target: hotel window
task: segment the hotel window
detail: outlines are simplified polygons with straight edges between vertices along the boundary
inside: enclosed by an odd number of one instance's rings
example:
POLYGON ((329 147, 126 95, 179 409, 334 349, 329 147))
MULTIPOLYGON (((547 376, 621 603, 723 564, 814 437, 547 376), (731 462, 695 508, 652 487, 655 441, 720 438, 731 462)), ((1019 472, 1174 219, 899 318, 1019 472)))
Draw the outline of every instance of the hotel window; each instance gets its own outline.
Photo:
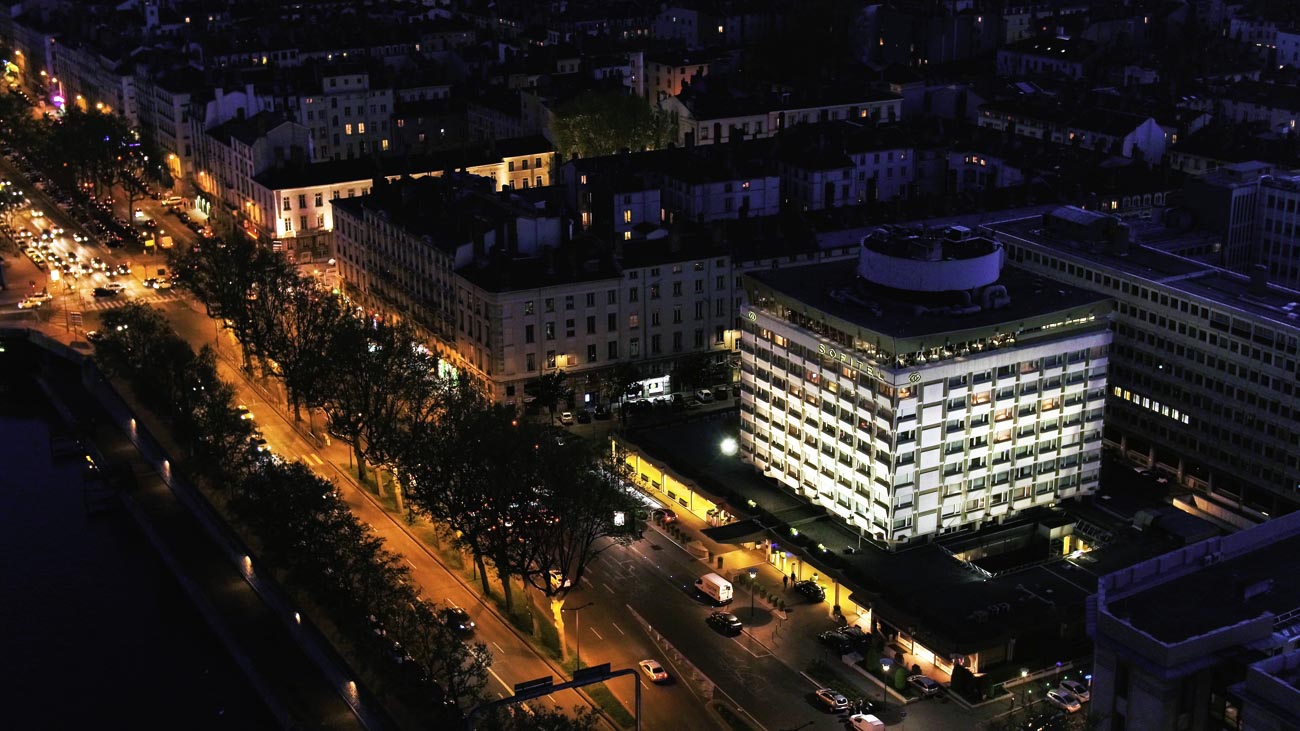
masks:
POLYGON ((353 127, 351 123, 347 123, 344 130, 346 135, 352 135, 353 131, 353 127))
POLYGON ((317 192, 314 197, 315 206, 319 207, 323 205, 323 193, 317 192))
POLYGON ((293 232, 293 223, 291 217, 285 217, 283 220, 284 226, 284 230, 287 232, 293 232))
POLYGON ((360 122, 357 126, 358 134, 365 134, 365 122, 360 122))
POLYGON ((632 209, 625 209, 623 213, 623 219, 624 223, 630 224, 632 221, 632 209))
POLYGON ((526 370, 531 372, 536 370, 536 354, 532 353, 526 353, 526 370))
POLYGON ((301 215, 299 220, 300 224, 300 230, 306 230, 308 227, 308 219, 307 215, 301 215))
POLYGON ((287 196, 283 198, 282 206, 284 211, 288 211, 292 210, 292 206, 291 199, 287 196))
POLYGON ((553 351, 547 351, 546 356, 547 365, 545 366, 549 369, 554 369, 556 366, 556 352, 552 350, 553 351))

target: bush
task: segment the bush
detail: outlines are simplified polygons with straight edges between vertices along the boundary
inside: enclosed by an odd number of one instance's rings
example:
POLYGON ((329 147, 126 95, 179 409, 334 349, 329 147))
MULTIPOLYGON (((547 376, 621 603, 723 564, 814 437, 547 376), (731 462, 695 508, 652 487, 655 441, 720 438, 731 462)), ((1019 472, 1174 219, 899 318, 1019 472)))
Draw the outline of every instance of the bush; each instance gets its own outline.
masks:
POLYGON ((976 692, 975 679, 972 673, 964 667, 959 665, 954 665, 951 675, 951 680, 950 687, 952 691, 960 694, 969 700, 976 692))
POLYGON ((911 667, 911 675, 917 675, 922 674, 922 669, 919 665, 914 663, 911 667))
POLYGON ((899 691, 905 691, 907 688, 907 679, 908 675, 906 670, 900 665, 895 668, 893 682, 895 689, 899 691))

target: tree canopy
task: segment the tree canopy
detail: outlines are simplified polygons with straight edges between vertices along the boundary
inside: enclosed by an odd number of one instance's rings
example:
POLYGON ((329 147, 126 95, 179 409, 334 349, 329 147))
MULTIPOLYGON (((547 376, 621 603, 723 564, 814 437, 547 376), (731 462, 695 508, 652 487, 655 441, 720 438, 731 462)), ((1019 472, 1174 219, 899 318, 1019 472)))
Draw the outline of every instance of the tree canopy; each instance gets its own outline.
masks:
POLYGON ((617 93, 587 93, 560 106, 555 111, 551 126, 552 137, 563 159, 612 155, 624 150, 636 152, 664 148, 677 138, 678 121, 673 114, 651 107, 648 102, 638 97, 617 93))

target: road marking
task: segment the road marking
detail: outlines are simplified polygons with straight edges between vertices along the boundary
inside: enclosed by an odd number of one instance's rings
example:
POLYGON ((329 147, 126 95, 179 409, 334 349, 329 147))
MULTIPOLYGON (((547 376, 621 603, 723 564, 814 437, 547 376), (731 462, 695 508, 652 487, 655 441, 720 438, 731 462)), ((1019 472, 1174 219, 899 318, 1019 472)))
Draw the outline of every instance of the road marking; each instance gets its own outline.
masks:
POLYGON ((626 633, 615 623, 611 622, 611 623, 614 627, 620 634, 621 635, 625 635, 626 633))
POLYGON ((513 686, 507 683, 489 666, 488 671, 492 677, 496 679, 504 687, 509 691, 513 692, 513 686))
POLYGON ((318 466, 324 465, 324 462, 320 456, 314 453, 306 455, 308 460, 318 466))
POLYGON ((413 569, 417 569, 417 568, 409 559, 404 557, 405 562, 413 569))
POLYGON ((591 630, 597 637, 598 639, 603 640, 603 637, 597 631, 593 626, 591 630))
POLYGON ((505 653, 504 649, 496 642, 494 640, 491 644, 496 648, 498 652, 504 655, 505 653))
POLYGON ((614 594, 615 592, 609 585, 603 582, 602 581, 601 586, 605 588, 609 593, 614 594))

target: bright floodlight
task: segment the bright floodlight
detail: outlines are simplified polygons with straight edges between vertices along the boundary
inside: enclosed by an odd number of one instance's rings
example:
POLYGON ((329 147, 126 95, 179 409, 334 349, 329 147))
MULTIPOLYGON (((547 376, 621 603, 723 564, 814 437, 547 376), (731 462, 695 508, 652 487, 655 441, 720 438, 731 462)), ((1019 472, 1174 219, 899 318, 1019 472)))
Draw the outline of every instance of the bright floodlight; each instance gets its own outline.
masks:
POLYGON ((738 450, 738 445, 737 440, 731 437, 728 437, 723 439, 720 445, 721 452, 725 455, 732 456, 736 454, 738 450))

